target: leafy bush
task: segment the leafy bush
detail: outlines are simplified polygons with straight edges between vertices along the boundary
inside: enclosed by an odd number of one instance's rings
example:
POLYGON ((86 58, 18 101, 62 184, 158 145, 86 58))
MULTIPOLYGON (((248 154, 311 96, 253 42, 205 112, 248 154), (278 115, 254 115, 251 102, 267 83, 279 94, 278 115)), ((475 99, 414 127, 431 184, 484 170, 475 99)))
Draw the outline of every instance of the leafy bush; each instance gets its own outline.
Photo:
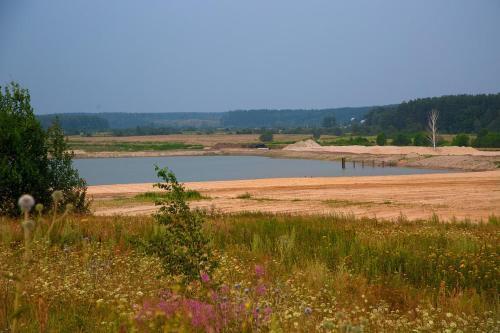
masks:
POLYGON ((377 145, 382 146, 386 145, 387 141, 387 138, 385 133, 384 132, 377 134, 376 141, 377 145))
POLYGON ((176 176, 167 168, 160 168, 156 165, 155 170, 157 174, 164 182, 155 184, 158 188, 168 191, 166 195, 155 203, 162 206, 154 216, 159 228, 156 228, 147 246, 150 251, 160 257, 163 267, 168 274, 178 275, 189 281, 194 280, 200 277, 201 272, 210 273, 215 267, 217 262, 213 259, 207 236, 205 236, 202 228, 204 220, 200 212, 192 211, 186 201, 186 192, 183 185, 178 182, 176 176))
POLYGON ((500 148, 500 132, 490 132, 486 130, 484 130, 480 132, 475 140, 473 140, 472 144, 474 147, 485 148, 500 148))
POLYGON ((321 144, 326 146, 331 145, 341 146, 352 145, 359 145, 368 146, 372 145, 372 142, 366 138, 361 136, 353 137, 352 136, 347 139, 348 138, 338 138, 332 141, 325 141, 321 142, 321 144))
POLYGON ((272 142, 273 140, 273 133, 269 131, 266 131, 259 136, 259 140, 263 142, 272 142))
POLYGON ((430 143, 429 140, 424 133, 420 132, 417 132, 413 138, 413 145, 418 146, 429 146, 430 143))
POLYGON ((30 96, 28 90, 21 88, 18 84, 12 83, 0 93, 0 214, 16 215, 19 211, 15 203, 22 194, 29 193, 40 203, 49 208, 52 202, 51 193, 56 190, 61 190, 64 194, 63 204, 72 204, 78 212, 87 212, 88 202, 86 198, 86 183, 78 176, 78 172, 71 165, 73 154, 66 152, 67 146, 61 129, 57 123, 46 133, 36 118, 30 103, 30 96))
POLYGON ((50 187, 55 190, 60 190, 63 194, 62 206, 69 204, 73 205, 75 211, 81 213, 88 213, 90 203, 87 199, 86 194, 87 189, 86 182, 83 178, 80 178, 77 170, 72 167, 72 160, 74 156, 73 151, 68 151, 68 146, 62 129, 57 118, 47 132, 47 138, 49 158, 49 171, 50 187))
POLYGON ((407 146, 411 144, 411 140, 407 135, 402 133, 398 133, 394 138, 392 144, 398 146, 407 146))
POLYGON ((313 139, 317 141, 318 140, 320 139, 322 133, 321 132, 319 129, 315 128, 316 129, 313 129, 312 133, 313 139))
POLYGON ((458 134, 453 138, 452 143, 453 146, 458 146, 465 147, 470 145, 470 139, 469 135, 465 134, 458 134))

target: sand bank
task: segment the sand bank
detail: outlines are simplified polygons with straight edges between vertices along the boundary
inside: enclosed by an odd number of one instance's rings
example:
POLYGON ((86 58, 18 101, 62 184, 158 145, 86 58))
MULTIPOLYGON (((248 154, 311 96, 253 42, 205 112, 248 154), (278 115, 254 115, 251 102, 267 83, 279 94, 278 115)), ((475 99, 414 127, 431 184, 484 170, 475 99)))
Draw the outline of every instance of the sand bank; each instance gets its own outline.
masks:
MULTIPOLYGON (((442 219, 450 220, 454 217, 461 219, 468 218, 474 221, 487 220, 491 214, 500 215, 500 170, 495 171, 439 174, 389 176, 345 177, 289 178, 227 181, 197 182, 186 183, 187 188, 198 190, 211 199, 192 202, 192 207, 208 209, 216 209, 227 213, 247 211, 254 211, 278 213, 310 214, 352 213, 358 216, 377 217, 395 219, 402 215, 410 219, 429 218, 434 212, 442 219), (249 193, 250 198, 242 199, 237 197, 249 193)), ((121 206, 108 205, 114 198, 132 196, 139 193, 153 190, 152 183, 145 184, 133 184, 89 186, 88 193, 96 199, 96 214, 104 215, 123 214, 131 215, 149 214, 155 211, 154 204, 134 203, 127 203, 121 206)))

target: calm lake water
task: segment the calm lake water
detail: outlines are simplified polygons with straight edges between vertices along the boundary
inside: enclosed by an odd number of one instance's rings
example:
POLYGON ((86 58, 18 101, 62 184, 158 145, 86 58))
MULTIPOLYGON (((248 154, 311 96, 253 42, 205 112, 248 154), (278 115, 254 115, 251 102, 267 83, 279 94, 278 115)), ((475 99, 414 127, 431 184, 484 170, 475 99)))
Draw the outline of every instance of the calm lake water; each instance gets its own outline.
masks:
POLYGON ((448 171, 441 170, 389 167, 378 167, 372 168, 368 162, 363 169, 360 162, 356 163, 356 168, 352 168, 352 163, 348 162, 344 171, 341 167, 341 163, 336 161, 326 161, 295 159, 281 159, 253 156, 178 156, 174 157, 145 157, 80 159, 74 160, 74 164, 79 171, 81 176, 86 179, 89 185, 154 182, 158 180, 154 171, 154 165, 158 164, 161 168, 167 166, 175 173, 179 180, 184 182, 191 181, 228 180, 264 178, 293 177, 343 176, 392 175, 410 174, 443 173, 448 171))

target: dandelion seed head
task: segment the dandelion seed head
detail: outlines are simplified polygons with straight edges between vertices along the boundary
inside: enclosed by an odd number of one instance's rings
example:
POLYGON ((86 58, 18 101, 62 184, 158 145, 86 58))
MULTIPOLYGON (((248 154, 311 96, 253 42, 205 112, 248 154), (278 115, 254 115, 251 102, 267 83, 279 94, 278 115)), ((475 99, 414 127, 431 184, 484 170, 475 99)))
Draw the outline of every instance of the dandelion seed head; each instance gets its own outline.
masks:
POLYGON ((59 190, 57 190, 53 192, 51 196, 52 196, 53 201, 57 203, 58 202, 60 202, 63 198, 63 192, 59 190))
POLYGON ((19 206, 23 212, 30 211, 34 205, 35 204, 35 200, 34 199, 31 195, 27 194, 24 194, 19 198, 18 203, 19 206))
POLYGON ((39 213, 41 213, 42 212, 44 207, 43 204, 39 203, 35 205, 35 210, 39 213))

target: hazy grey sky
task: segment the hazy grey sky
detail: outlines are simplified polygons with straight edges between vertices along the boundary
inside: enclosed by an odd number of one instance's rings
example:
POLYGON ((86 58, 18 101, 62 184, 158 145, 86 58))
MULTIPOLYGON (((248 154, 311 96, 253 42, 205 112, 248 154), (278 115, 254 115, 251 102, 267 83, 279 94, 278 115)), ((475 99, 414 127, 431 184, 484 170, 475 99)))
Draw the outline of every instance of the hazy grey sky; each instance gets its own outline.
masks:
POLYGON ((30 90, 36 113, 71 112, 133 112, 222 111, 247 108, 314 108, 384 104, 415 98, 447 94, 500 92, 500 0, 359 1, 307 0, 189 0, 167 1, 83 0, 0 0, 0 85, 15 79, 30 90))

